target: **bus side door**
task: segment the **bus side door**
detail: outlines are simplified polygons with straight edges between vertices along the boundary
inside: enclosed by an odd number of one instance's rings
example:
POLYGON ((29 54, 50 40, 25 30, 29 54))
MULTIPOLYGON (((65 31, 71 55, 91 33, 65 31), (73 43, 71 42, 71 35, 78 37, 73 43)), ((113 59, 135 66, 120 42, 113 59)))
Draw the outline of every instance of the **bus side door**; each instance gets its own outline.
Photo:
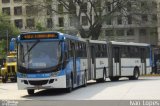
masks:
POLYGON ((91 75, 94 80, 96 77, 96 53, 95 46, 93 44, 91 47, 91 75))
POLYGON ((121 58, 120 47, 113 47, 113 54, 114 52, 113 57, 114 55, 113 60, 114 58, 113 65, 113 69, 114 73, 113 71, 113 76, 120 76, 121 74, 121 58))

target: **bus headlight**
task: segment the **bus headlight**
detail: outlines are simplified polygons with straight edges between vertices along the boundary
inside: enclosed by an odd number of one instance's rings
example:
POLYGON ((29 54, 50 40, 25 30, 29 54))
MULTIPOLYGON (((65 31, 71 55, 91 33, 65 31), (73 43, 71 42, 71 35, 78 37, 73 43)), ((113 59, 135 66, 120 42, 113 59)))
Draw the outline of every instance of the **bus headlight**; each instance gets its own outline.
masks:
POLYGON ((54 71, 51 75, 51 77, 56 77, 59 73, 59 71, 55 72, 54 71))

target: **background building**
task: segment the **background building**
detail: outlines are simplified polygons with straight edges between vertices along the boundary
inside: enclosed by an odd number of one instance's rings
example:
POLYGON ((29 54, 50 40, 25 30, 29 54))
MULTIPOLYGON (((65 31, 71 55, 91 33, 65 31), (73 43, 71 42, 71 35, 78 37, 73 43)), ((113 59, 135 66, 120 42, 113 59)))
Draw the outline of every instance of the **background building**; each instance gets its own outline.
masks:
MULTIPOLYGON (((141 6, 142 11, 136 11, 136 5, 131 2, 127 4, 128 5, 124 8, 126 11, 125 15, 121 15, 119 11, 113 15, 117 17, 115 17, 107 18, 105 23, 104 21, 101 31, 101 35, 98 39, 107 40, 123 41, 130 42, 142 42, 149 43, 155 45, 160 45, 160 16, 159 12, 160 8, 160 1, 158 0, 141 0, 141 2, 139 2, 140 8, 141 6), (143 12, 142 13, 143 9, 148 9, 148 12, 143 12)), ((30 31, 43 30, 43 28, 46 30, 57 30, 62 31, 66 33, 77 34, 78 30, 75 29, 76 21, 74 17, 73 18, 71 14, 58 14, 51 10, 56 10, 60 12, 64 12, 66 11, 64 7, 55 0, 50 4, 45 4, 44 0, 1 0, 0 5, 0 12, 4 13, 10 16, 11 18, 11 22, 23 32, 30 31), (28 5, 31 3, 34 4, 35 1, 39 1, 38 2, 43 4, 43 6, 48 7, 45 9, 41 9, 38 7, 28 5)), ((106 12, 111 12, 114 7, 115 6, 110 4, 114 0, 106 0, 108 1, 102 5, 106 5, 106 12)), ((87 32, 89 25, 88 21, 86 20, 86 16, 82 14, 81 19, 81 23, 84 27, 86 31, 87 32)), ((90 5, 86 2, 86 6, 83 6, 84 10, 90 9, 90 5)), ((77 6, 76 11, 78 11, 79 10, 77 6)), ((93 15, 93 19, 95 19, 94 14, 93 15)), ((123 10, 118 10, 121 11, 123 10)))

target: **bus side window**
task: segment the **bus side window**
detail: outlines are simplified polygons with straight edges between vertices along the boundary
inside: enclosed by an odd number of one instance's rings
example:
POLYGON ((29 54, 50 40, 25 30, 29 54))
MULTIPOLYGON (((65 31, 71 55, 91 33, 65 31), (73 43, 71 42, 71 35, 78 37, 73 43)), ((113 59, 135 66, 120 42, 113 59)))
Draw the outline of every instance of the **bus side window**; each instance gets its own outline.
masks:
POLYGON ((141 62, 144 63, 146 59, 145 60, 146 53, 145 55, 146 51, 145 53, 145 48, 141 48, 140 50, 141 54, 140 52, 141 56, 141 62))
POLYGON ((69 57, 73 57, 73 51, 72 53, 73 48, 73 44, 70 40, 69 42, 69 57))
POLYGON ((64 55, 65 59, 68 59, 69 57, 69 42, 67 40, 64 44, 65 46, 65 50, 64 55))
POLYGON ((114 47, 114 52, 115 58, 114 56, 115 60, 115 63, 119 63, 120 61, 120 48, 118 47, 114 47))
POLYGON ((95 49, 95 45, 92 45, 91 48, 91 53, 92 63, 94 63, 96 61, 94 60, 97 54, 96 52, 98 51, 95 49))
POLYGON ((86 57, 87 56, 86 45, 84 42, 83 52, 83 56, 86 57))
POLYGON ((81 43, 82 46, 81 51, 81 57, 84 57, 84 45, 85 44, 81 43))
POLYGON ((121 56, 122 58, 126 58, 127 57, 126 54, 126 49, 125 51, 126 47, 122 46, 121 49, 121 56))
POLYGON ((146 48, 146 57, 149 58, 150 56, 150 48, 148 48, 150 47, 146 48))
POLYGON ((135 58, 139 57, 140 53, 139 55, 139 51, 138 47, 135 47, 134 49, 135 53, 133 54, 135 54, 135 58))

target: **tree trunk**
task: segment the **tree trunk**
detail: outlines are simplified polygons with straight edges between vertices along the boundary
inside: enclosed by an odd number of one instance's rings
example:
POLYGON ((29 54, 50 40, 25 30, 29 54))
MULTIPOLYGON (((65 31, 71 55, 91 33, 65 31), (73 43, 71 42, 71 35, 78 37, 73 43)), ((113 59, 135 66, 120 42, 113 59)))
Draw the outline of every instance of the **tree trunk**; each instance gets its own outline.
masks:
POLYGON ((97 24, 96 26, 91 28, 90 33, 92 35, 89 35, 93 37, 90 39, 94 40, 98 40, 99 37, 101 32, 102 25, 101 24, 97 24))

